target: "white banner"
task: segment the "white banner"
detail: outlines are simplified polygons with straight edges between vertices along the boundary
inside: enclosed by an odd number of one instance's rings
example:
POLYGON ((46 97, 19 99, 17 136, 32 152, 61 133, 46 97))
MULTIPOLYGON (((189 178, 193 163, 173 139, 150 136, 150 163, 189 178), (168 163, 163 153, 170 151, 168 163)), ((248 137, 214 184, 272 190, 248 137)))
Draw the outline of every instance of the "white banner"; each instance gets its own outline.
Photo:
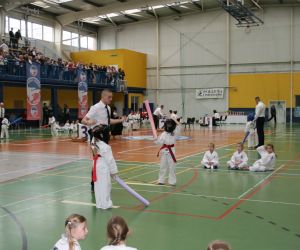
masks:
POLYGON ((196 99, 216 99, 223 98, 224 96, 224 88, 209 88, 207 89, 196 89, 196 99))

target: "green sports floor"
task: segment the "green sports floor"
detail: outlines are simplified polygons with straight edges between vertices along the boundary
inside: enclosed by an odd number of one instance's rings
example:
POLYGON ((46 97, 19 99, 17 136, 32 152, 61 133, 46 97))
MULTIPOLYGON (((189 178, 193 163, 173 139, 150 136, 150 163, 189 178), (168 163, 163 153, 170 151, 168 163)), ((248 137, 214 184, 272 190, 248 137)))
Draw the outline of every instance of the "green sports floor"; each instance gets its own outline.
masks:
MULTIPOLYGON (((89 186, 91 166, 90 160, 78 157, 52 155, 45 152, 44 154, 7 150, 7 145, 26 140, 37 138, 46 139, 50 137, 49 131, 26 131, 12 133, 11 141, 1 142, 0 161, 0 229, 0 250, 50 250, 64 231, 64 219, 72 213, 78 213, 87 217, 89 233, 87 239, 81 242, 82 250, 94 250, 99 249, 106 244, 105 226, 111 215, 120 215, 126 219, 132 231, 127 244, 142 250, 196 250, 205 249, 209 242, 216 239, 221 239, 229 242, 234 250, 291 250, 300 249, 300 126, 286 126, 280 125, 266 136, 266 141, 272 142, 275 146, 278 159, 276 171, 264 173, 252 173, 244 171, 228 171, 225 166, 235 148, 233 144, 217 148, 223 168, 214 171, 201 169, 199 163, 204 153, 193 154, 180 160, 177 165, 177 176, 178 182, 176 188, 154 185, 158 173, 159 165, 155 163, 118 161, 119 175, 132 187, 152 203, 148 208, 143 208, 141 204, 115 183, 112 188, 112 197, 115 208, 108 211, 97 210, 94 206, 95 201, 89 186), (28 169, 23 174, 22 169, 12 170, 17 165, 28 169), (38 160, 36 165, 26 164, 33 161, 38 160), (21 172, 22 177, 13 175, 21 172), (48 169, 43 169, 44 164, 48 169)), ((255 151, 247 151, 251 163, 259 157, 255 151)))

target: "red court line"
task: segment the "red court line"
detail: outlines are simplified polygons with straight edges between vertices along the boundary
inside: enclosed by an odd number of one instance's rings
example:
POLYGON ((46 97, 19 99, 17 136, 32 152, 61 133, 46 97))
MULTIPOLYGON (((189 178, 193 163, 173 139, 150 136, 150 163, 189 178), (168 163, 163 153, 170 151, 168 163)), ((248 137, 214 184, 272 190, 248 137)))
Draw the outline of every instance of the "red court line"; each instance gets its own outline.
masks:
MULTIPOLYGON (((197 179, 198 175, 198 170, 196 169, 194 169, 194 174, 192 178, 185 184, 184 184, 178 188, 173 189, 172 191, 161 195, 156 196, 149 200, 150 202, 151 203, 165 198, 176 192, 179 192, 183 190, 189 186, 197 179)), ((142 209, 145 207, 142 205, 138 205, 140 206, 133 207, 132 209, 142 209)))
POLYGON ((218 217, 216 218, 219 220, 223 219, 239 206, 250 198, 262 189, 268 184, 270 183, 270 182, 273 178, 273 176, 271 176, 268 178, 263 182, 256 188, 251 192, 241 199, 239 200, 228 209, 222 214, 218 217))

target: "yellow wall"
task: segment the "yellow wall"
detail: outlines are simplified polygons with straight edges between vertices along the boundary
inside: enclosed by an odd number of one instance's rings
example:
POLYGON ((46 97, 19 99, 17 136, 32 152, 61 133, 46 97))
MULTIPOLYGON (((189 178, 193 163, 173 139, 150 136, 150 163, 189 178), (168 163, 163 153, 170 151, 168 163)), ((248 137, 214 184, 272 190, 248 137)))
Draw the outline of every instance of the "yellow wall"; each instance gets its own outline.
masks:
POLYGON ((133 87, 146 88, 146 54, 124 49, 119 49, 115 50, 110 50, 90 51, 74 52, 70 55, 73 61, 77 62, 81 62, 87 64, 91 63, 101 65, 118 65, 118 67, 124 69, 126 75, 125 79, 127 80, 128 87, 133 87))
MULTIPOLYGON (((267 106, 271 100, 281 100, 286 101, 287 107, 290 107, 290 85, 291 79, 289 73, 272 73, 268 74, 232 74, 230 77, 230 82, 229 86, 234 88, 230 88, 229 93, 229 108, 251 108, 255 105, 254 98, 259 95, 264 102, 267 106)), ((294 73, 294 82, 293 95, 300 95, 300 73, 294 73)), ((295 96, 293 99, 293 108, 295 105, 295 96)))
POLYGON ((146 54, 135 52, 129 50, 125 50, 123 51, 124 55, 124 64, 123 68, 125 72, 125 79, 127 80, 128 86, 129 87, 133 87, 146 88, 147 84, 146 83, 146 54))
POLYGON ((10 87, 4 86, 3 94, 4 96, 4 101, 5 107, 8 109, 12 109, 16 107, 14 107, 14 103, 17 99, 19 101, 23 101, 23 107, 21 108, 25 108, 26 106, 26 98, 27 96, 25 87, 10 87))
POLYGON ((51 103, 51 89, 43 89, 42 87, 41 94, 42 102, 45 101, 50 101, 51 103))
MULTIPOLYGON (((69 108, 74 108, 74 109, 78 108, 78 94, 77 90, 72 89, 58 89, 57 92, 58 104, 62 109, 64 106, 64 104, 67 104, 69 108)), ((89 91, 88 94, 88 101, 90 107, 92 104, 92 91, 89 91)))

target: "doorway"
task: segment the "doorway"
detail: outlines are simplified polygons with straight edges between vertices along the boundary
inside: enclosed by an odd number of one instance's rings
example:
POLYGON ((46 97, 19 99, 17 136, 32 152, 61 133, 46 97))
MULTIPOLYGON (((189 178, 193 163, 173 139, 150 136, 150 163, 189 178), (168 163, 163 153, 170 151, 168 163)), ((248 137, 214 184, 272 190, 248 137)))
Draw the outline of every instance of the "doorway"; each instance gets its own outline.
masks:
POLYGON ((269 117, 271 117, 271 108, 274 104, 274 106, 276 110, 277 123, 285 124, 286 122, 286 101, 277 100, 273 101, 273 100, 269 102, 269 117))

